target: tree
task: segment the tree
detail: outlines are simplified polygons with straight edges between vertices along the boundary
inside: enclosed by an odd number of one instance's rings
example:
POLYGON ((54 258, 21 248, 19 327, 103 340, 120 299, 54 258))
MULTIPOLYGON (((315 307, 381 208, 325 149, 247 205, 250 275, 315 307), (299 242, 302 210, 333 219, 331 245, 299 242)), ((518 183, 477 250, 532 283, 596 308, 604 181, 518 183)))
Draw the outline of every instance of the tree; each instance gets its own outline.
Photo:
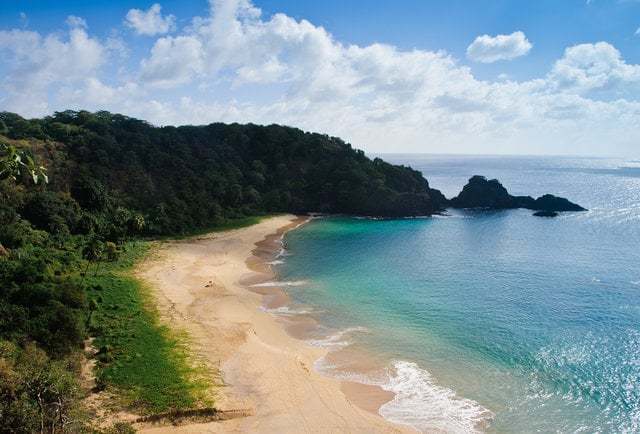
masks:
MULTIPOLYGON (((24 173, 29 174, 33 182, 37 184, 42 180, 48 184, 48 178, 45 167, 36 164, 29 154, 24 151, 19 151, 11 145, 0 142, 0 182, 6 179, 11 179, 14 183, 18 184, 22 183, 24 173)), ((0 242, 0 256, 8 256, 8 252, 0 242)))
POLYGON ((83 258, 87 260, 87 264, 80 283, 80 287, 81 287, 90 265, 93 261, 97 262, 95 273, 96 276, 97 274, 101 258, 103 254, 104 248, 104 244, 96 238, 89 240, 89 241, 82 250, 82 254, 83 258))
POLYGON ((38 184, 41 179, 48 184, 48 177, 44 166, 37 165, 29 154, 23 150, 18 152, 14 146, 0 142, 0 181, 10 178, 17 183, 21 183, 23 174, 28 174, 34 183, 38 184))
POLYGON ((22 349, 5 341, 0 341, 0 399, 0 431, 5 432, 63 432, 71 421, 73 412, 81 395, 80 387, 70 371, 65 368, 65 362, 51 360, 44 352, 29 341, 22 349))

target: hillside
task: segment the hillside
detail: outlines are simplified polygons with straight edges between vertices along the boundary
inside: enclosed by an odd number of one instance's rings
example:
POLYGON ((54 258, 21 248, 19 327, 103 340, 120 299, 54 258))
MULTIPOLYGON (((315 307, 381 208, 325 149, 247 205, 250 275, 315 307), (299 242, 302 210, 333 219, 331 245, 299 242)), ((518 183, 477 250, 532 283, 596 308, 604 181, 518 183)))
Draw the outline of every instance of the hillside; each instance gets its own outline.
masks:
POLYGON ((216 123, 204 126, 155 127, 143 121, 116 114, 66 111, 42 119, 26 120, 12 113, 0 113, 0 133, 8 139, 28 141, 31 152, 49 168, 51 181, 45 192, 34 193, 24 209, 32 224, 44 229, 51 225, 50 218, 34 215, 34 208, 42 209, 43 202, 54 202, 62 209, 49 209, 43 214, 60 216, 71 233, 97 231, 113 238, 123 229, 111 228, 113 235, 100 226, 110 224, 104 216, 117 210, 120 218, 133 225, 132 219, 144 220, 143 234, 173 234, 216 225, 230 218, 273 212, 320 212, 383 216, 403 216, 430 215, 442 209, 446 201, 439 191, 432 190, 420 173, 409 168, 389 164, 379 159, 372 160, 338 138, 276 125, 266 126, 216 123))
POLYGON ((136 282, 121 274, 145 248, 134 240, 152 236, 173 236, 257 221, 254 217, 270 213, 328 212, 388 217, 430 215, 446 207, 446 199, 415 170, 370 158, 337 138, 276 125, 266 126, 216 123, 204 126, 156 127, 144 121, 106 112, 67 111, 40 119, 27 120, 14 113, 0 113, 0 416, 0 432, 64 430, 66 422, 89 420, 83 409, 79 375, 83 340, 92 335, 97 349, 97 387, 128 397, 139 412, 177 411, 200 402, 184 355, 168 332, 158 325, 136 282), (146 366, 160 367, 166 375, 158 376, 146 366))

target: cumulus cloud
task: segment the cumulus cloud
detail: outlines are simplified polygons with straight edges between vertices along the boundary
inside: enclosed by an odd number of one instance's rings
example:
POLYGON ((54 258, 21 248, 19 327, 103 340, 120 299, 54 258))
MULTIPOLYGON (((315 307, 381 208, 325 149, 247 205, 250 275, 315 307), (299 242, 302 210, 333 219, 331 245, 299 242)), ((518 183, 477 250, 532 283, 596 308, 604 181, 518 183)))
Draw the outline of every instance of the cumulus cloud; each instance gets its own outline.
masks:
POLYGON ((23 30, 0 31, 0 52, 10 70, 1 83, 5 94, 1 101, 3 106, 20 112, 26 115, 39 114, 48 107, 47 94, 52 85, 59 84, 64 85, 78 80, 82 80, 98 71, 106 61, 107 51, 101 43, 87 33, 85 21, 77 17, 68 17, 67 22, 71 27, 67 35, 50 34, 44 37, 36 32, 23 30))
POLYGON ((160 34, 164 34, 169 32, 175 30, 175 16, 171 15, 164 17, 161 14, 161 5, 156 3, 151 6, 149 10, 145 11, 134 9, 129 10, 125 18, 125 24, 135 30, 137 34, 153 36, 160 34))
POLYGON ((59 98, 70 108, 74 108, 83 109, 88 106, 95 107, 100 107, 104 109, 117 108, 129 105, 133 98, 141 96, 141 93, 135 83, 128 83, 121 86, 108 86, 95 77, 90 77, 81 81, 78 86, 66 88, 62 87, 59 92, 59 98))
POLYGON ((627 93, 640 90, 640 65, 629 65, 622 59, 621 54, 615 47, 606 42, 599 42, 595 44, 582 44, 570 47, 565 50, 564 56, 555 63, 548 79, 552 87, 556 90, 564 92, 586 93, 599 90, 605 90, 611 93, 627 93))
MULTIPOLYGON (((396 149, 409 152, 518 152, 514 144, 528 145, 527 152, 563 152, 563 144, 584 141, 595 143, 624 129, 631 139, 640 139, 638 125, 640 102, 624 90, 638 89, 638 65, 627 64, 614 46, 604 42, 571 46, 546 75, 522 83, 503 75, 497 82, 477 80, 469 69, 445 51, 405 50, 386 44, 350 45, 337 40, 322 27, 281 14, 266 16, 248 0, 211 0, 209 14, 191 19, 190 24, 171 35, 156 35, 149 50, 141 54, 130 51, 126 40, 99 41, 89 35, 87 25, 76 19, 67 34, 44 35, 24 30, 0 31, 0 52, 9 71, 0 81, 0 108, 33 117, 68 108, 106 109, 149 120, 157 125, 202 124, 217 121, 232 122, 279 123, 339 136, 372 153, 396 149), (117 81, 112 78, 113 69, 127 70, 117 81), (594 92, 607 92, 610 98, 594 98, 594 92)), ((469 49, 477 59, 498 60, 525 54, 532 48, 521 31, 510 35, 477 40, 469 49)), ((153 7, 143 14, 162 16, 153 7)))
POLYGON ((509 35, 498 35, 494 37, 487 35, 478 36, 467 49, 466 53, 468 58, 475 61, 485 63, 492 63, 501 60, 508 60, 528 54, 532 47, 532 44, 527 39, 524 33, 519 30, 509 35))
POLYGON ((188 36, 180 36, 176 37, 165 37, 157 40, 152 49, 150 58, 142 60, 140 76, 142 82, 149 84, 156 87, 167 88, 175 86, 189 81, 193 75, 202 70, 202 44, 198 39, 188 36))
MULTIPOLYGON (((80 26, 70 28, 67 40, 55 34, 51 34, 43 38, 38 33, 24 30, 0 31, 0 48, 8 60, 13 72, 6 79, 26 85, 22 89, 36 87, 58 81, 64 81, 84 76, 100 67, 105 61, 104 47, 95 39, 90 37, 85 29, 80 26)), ((74 18, 74 24, 80 23, 74 18)))

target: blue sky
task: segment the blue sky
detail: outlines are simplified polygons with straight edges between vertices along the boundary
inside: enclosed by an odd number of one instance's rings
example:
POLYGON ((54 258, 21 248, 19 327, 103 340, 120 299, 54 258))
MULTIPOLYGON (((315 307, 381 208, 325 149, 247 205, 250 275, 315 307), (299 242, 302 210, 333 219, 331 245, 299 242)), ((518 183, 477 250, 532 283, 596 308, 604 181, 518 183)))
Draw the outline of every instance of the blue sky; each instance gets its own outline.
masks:
POLYGON ((108 110, 147 120, 156 125, 203 124, 218 121, 230 122, 279 123, 338 136, 368 152, 620 155, 640 158, 640 0, 394 0, 252 0, 82 1, 18 0, 4 3, 0 21, 0 110, 13 111, 27 117, 38 117, 67 109, 108 110))

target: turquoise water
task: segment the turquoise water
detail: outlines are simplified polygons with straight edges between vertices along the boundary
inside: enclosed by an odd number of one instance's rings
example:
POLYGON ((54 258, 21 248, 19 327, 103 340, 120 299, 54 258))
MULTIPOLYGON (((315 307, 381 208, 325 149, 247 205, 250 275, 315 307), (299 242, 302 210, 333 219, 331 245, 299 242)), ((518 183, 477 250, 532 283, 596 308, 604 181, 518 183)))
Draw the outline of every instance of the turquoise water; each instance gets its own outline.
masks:
POLYGON ((420 169, 433 186, 450 197, 456 194, 474 173, 499 179, 512 195, 550 193, 566 197, 590 209, 585 213, 566 213, 555 219, 539 218, 524 210, 493 212, 450 211, 449 216, 423 219, 373 220, 339 217, 316 219, 285 235, 285 252, 274 268, 293 301, 286 312, 312 316, 319 323, 308 340, 327 349, 328 355, 316 362, 316 369, 329 375, 379 385, 398 394, 394 400, 379 409, 384 417, 429 432, 640 432, 640 204, 640 162, 619 159, 421 156, 384 155, 385 159, 420 169))

